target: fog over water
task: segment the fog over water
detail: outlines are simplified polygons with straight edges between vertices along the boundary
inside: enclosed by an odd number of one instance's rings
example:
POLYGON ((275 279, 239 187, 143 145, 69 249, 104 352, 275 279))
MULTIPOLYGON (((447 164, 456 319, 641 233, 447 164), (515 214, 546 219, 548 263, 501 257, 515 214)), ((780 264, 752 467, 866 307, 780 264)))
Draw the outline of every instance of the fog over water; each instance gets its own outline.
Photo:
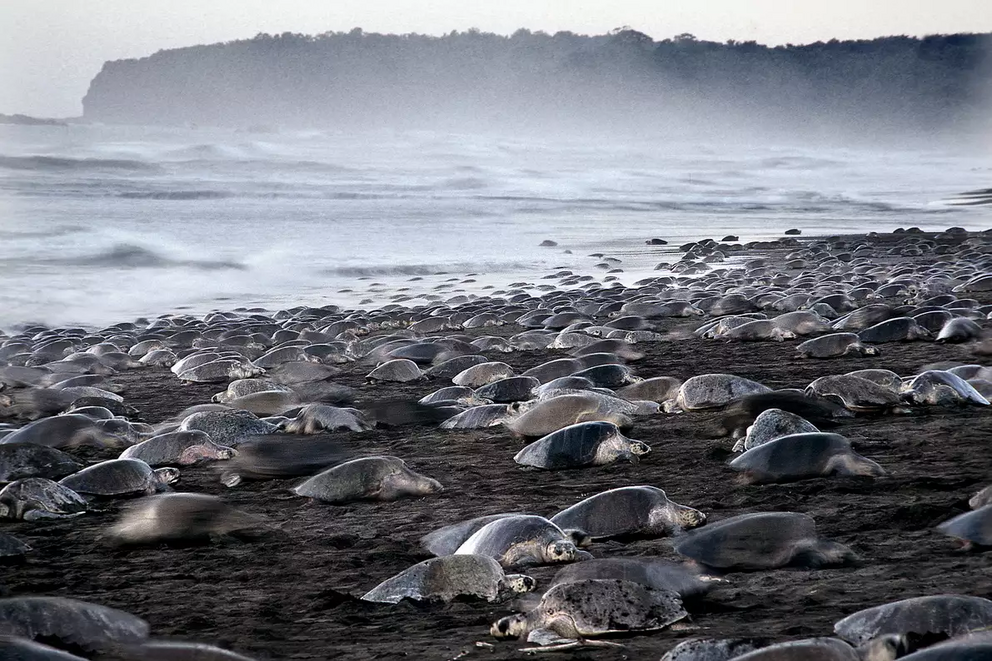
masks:
POLYGON ((384 305, 395 295, 411 297, 404 304, 424 304, 423 293, 448 298, 456 290, 481 294, 520 281, 537 283, 556 266, 605 278, 594 251, 621 259, 619 280, 628 285, 652 272, 657 262, 676 260, 675 247, 687 240, 736 234, 743 241, 772 238, 795 226, 808 235, 903 228, 992 228, 992 207, 949 204, 957 193, 989 186, 992 164, 984 151, 935 146, 909 148, 737 145, 721 140, 661 138, 619 139, 585 135, 514 138, 425 131, 279 131, 72 125, 63 127, 0 126, 0 328, 31 321, 98 325, 145 315, 245 306, 284 307, 305 304, 384 305), (669 240, 669 246, 644 245, 654 236, 669 240), (558 242, 558 247, 539 247, 545 238, 558 242))

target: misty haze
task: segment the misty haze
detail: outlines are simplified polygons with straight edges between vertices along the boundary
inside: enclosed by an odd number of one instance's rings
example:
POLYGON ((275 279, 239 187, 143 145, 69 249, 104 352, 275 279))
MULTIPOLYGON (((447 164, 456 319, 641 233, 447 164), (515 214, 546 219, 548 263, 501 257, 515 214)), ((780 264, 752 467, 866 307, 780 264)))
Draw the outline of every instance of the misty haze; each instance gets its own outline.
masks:
MULTIPOLYGON (((781 45, 682 34, 651 35, 626 25, 598 35, 522 28, 506 35, 475 29, 432 35, 355 30, 275 34, 166 49, 108 61, 93 72, 77 117, 24 111, 65 105, 55 91, 9 99, 0 118, 0 561, 9 562, 0 602, 0 658, 178 661, 308 659, 518 659, 535 650, 657 661, 889 661, 992 660, 992 585, 986 549, 992 545, 992 406, 992 34, 983 15, 953 34, 840 39, 781 45)), ((120 54, 145 43, 145 28, 120 37, 120 54)), ((6 67, 45 71, 18 54, 6 67)))

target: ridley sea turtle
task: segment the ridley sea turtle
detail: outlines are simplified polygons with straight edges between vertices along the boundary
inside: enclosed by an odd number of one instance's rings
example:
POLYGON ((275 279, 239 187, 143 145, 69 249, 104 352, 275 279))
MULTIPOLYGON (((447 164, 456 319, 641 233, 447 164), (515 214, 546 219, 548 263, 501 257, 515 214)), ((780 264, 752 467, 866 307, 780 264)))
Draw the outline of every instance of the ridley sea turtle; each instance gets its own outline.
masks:
POLYGON ((494 558, 504 567, 572 562, 577 560, 591 557, 588 553, 578 550, 574 541, 574 537, 547 519, 532 515, 511 515, 496 519, 481 527, 456 549, 454 554, 477 554, 494 558))
POLYGON ((726 571, 751 571, 793 566, 819 567, 844 564, 855 560, 856 556, 849 548, 839 543, 821 540, 817 537, 814 519, 808 515, 789 512, 762 512, 736 516, 703 526, 678 539, 675 543, 675 551, 705 567, 726 571))
POLYGON ((678 534, 685 530, 697 527, 705 523, 706 517, 702 512, 676 503, 668 499, 664 491, 654 486, 628 486, 605 491, 585 499, 554 515, 550 520, 563 529, 580 529, 594 539, 634 535, 655 537, 678 534))
POLYGON ((360 598, 364 601, 391 603, 397 603, 403 599, 418 601, 450 601, 459 597, 476 597, 490 602, 501 601, 517 593, 527 592, 533 589, 537 583, 531 577, 518 574, 506 574, 498 562, 492 558, 480 555, 460 554, 433 558, 419 563, 384 581, 360 598))
POLYGON ((610 464, 620 460, 636 463, 640 457, 650 452, 650 447, 643 442, 627 438, 622 434, 617 426, 608 422, 583 422, 556 431, 526 446, 515 455, 514 461, 520 465, 551 470, 577 468, 610 464))
POLYGON ((605 641, 591 641, 586 638, 616 633, 660 630, 688 616, 677 593, 669 591, 653 589, 635 582, 611 579, 588 579, 555 585, 543 595, 538 606, 526 613, 502 618, 492 625, 491 634, 498 638, 526 638, 527 641, 559 650, 591 645, 614 647, 618 644, 605 641))
POLYGON ((422 496, 442 492, 444 487, 436 480, 417 473, 408 468, 403 460, 390 456, 373 456, 351 460, 328 469, 312 477, 293 489, 295 494, 331 503, 343 503, 358 500, 373 500, 386 501, 408 496, 422 496))

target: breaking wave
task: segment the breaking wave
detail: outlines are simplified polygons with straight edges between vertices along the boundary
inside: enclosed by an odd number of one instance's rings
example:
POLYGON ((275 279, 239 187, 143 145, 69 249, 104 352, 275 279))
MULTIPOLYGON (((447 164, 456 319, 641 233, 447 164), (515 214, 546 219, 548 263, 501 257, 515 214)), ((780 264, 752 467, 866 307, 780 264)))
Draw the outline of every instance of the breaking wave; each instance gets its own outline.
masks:
POLYGON ((120 268, 163 268, 178 267, 205 270, 216 270, 227 269, 246 270, 247 266, 238 262, 223 260, 178 259, 166 256, 141 246, 123 243, 115 245, 108 250, 94 255, 60 258, 48 261, 68 265, 120 268))
POLYGON ((224 191, 208 190, 178 190, 174 191, 147 191, 135 192, 131 191, 118 194, 120 198, 131 199, 170 200, 184 201, 189 200, 203 200, 222 199, 234 197, 234 193, 224 191))
POLYGON ((119 159, 75 158, 43 156, 10 156, 0 155, 0 167, 15 170, 25 170, 41 172, 55 172, 97 170, 105 170, 157 172, 161 169, 157 165, 137 160, 119 159))
POLYGON ((459 262, 461 263, 438 264, 382 265, 334 267, 321 269, 320 274, 347 277, 380 276, 420 276, 454 274, 462 274, 472 272, 493 273, 533 268, 534 264, 518 262, 459 262))

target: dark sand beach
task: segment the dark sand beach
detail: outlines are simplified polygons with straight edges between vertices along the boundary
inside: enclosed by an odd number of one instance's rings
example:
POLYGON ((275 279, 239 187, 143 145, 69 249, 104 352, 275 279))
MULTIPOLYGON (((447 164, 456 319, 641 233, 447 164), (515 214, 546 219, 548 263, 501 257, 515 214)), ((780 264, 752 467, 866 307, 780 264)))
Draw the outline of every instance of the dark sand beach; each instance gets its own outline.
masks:
MULTIPOLYGON (((155 636, 212 643, 262 659, 520 659, 522 642, 500 642, 488 635, 491 622, 514 611, 512 604, 460 603, 432 606, 367 604, 357 598, 379 582, 430 556, 417 545, 421 535, 441 526, 483 514, 525 510, 548 516, 596 492, 623 485, 646 484, 663 488, 673 500, 705 512, 710 522, 750 511, 794 511, 812 514, 822 537, 848 544, 862 559, 857 566, 816 570, 794 569, 730 574, 702 600, 689 606, 691 617, 683 629, 616 638, 624 648, 575 651, 570 658, 655 659, 687 637, 760 637, 774 640, 831 635, 833 622, 858 609, 912 596, 955 592, 992 598, 988 554, 961 551, 955 542, 933 530, 936 524, 967 510, 967 499, 992 479, 992 411, 981 406, 848 418, 835 430, 849 438, 858 452, 880 463, 889 474, 881 478, 829 477, 779 485, 743 485, 727 464, 734 441, 714 435, 720 413, 687 413, 639 418, 628 436, 648 442, 653 450, 639 463, 555 472, 521 470, 511 459, 523 444, 502 427, 466 432, 437 430, 436 423, 409 424, 361 433, 333 433, 349 455, 391 454, 403 458, 412 469, 438 479, 446 488, 440 495, 382 503, 324 504, 295 496, 288 491, 301 479, 248 482, 230 490, 222 485, 212 464, 184 469, 176 490, 217 494, 246 511, 263 515, 281 530, 258 539, 234 540, 206 546, 161 546, 121 549, 100 538, 126 500, 103 501, 96 511, 75 519, 44 523, 4 522, 0 527, 35 548, 23 563, 4 568, 3 595, 43 594, 69 596, 120 608, 147 619, 155 636)), ((630 365, 638 376, 688 376, 725 371, 778 388, 802 388, 818 377, 870 367, 886 368, 905 376, 938 362, 978 363, 969 346, 916 342, 884 344, 880 356, 812 360, 796 358, 796 341, 737 343, 691 338, 635 345, 646 356, 630 365)), ((139 410, 138 420, 155 424, 192 405, 207 402, 223 385, 183 385, 165 368, 147 368, 113 376, 128 404, 139 410)), ((347 364, 337 382, 358 390, 358 407, 375 400, 414 400, 448 383, 364 384, 369 363, 347 364)), ((595 543, 589 550, 596 557, 656 555, 677 561, 670 539, 595 543)), ((567 353, 549 350, 490 355, 521 371, 567 353)), ((528 572, 546 585, 558 568, 542 567, 528 572)), ((119 451, 86 451, 87 460, 115 457, 119 451)), ((506 327, 476 334, 511 334, 521 329, 506 327)))

